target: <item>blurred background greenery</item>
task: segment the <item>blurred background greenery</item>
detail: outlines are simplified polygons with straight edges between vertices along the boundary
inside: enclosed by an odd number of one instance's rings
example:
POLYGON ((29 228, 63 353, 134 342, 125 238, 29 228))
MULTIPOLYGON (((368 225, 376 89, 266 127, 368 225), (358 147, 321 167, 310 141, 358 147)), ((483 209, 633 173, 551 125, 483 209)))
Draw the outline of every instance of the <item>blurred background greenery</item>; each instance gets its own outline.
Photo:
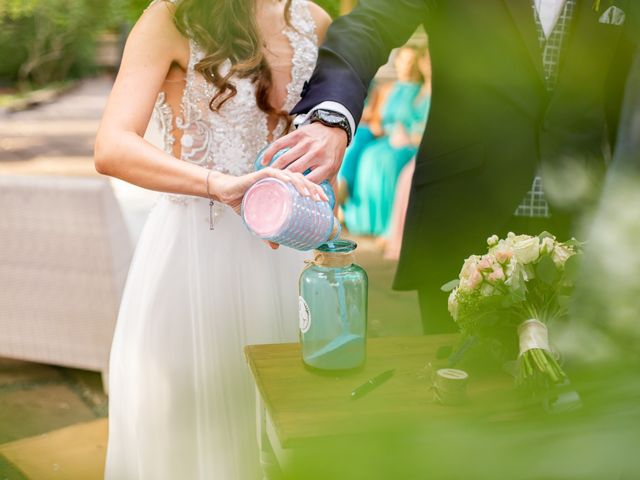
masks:
MULTIPOLYGON (((118 55, 113 55, 121 49, 128 30, 151 0, 0 0, 0 51, 4 52, 0 58, 0 90, 22 92, 93 74, 107 67, 115 67, 118 55)), ((339 13, 340 0, 317 0, 333 17, 339 13)))

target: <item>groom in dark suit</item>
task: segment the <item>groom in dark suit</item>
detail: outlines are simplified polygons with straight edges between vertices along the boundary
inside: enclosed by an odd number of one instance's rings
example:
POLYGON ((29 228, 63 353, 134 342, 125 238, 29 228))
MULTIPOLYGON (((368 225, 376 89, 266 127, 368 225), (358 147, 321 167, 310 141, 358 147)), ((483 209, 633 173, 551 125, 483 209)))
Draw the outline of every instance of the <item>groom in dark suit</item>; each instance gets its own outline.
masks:
POLYGON ((615 138, 623 85, 634 45, 629 34, 633 27, 631 19, 640 2, 631 0, 363 0, 350 15, 340 18, 331 26, 315 71, 294 111, 300 128, 275 143, 266 156, 266 162, 279 148, 292 147, 275 165, 302 172, 312 167, 311 178, 317 181, 334 176, 361 115, 368 86, 380 65, 386 62, 391 49, 403 45, 419 24, 423 24, 428 35, 433 68, 433 93, 428 126, 418 154, 400 262, 394 286, 399 289, 419 291, 425 333, 447 332, 455 328, 447 312, 446 296, 438 287, 457 276, 464 257, 484 251, 486 236, 514 231, 535 234, 545 229, 561 237, 569 236, 575 219, 595 195, 611 154, 611 139, 615 138))

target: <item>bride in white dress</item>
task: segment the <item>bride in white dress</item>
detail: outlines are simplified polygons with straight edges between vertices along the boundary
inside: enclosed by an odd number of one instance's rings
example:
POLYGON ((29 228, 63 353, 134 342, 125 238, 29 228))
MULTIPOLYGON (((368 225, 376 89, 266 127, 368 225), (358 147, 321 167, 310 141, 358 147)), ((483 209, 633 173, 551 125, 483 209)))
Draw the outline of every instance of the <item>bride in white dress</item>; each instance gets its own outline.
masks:
POLYGON ((269 169, 253 173, 253 161, 260 150, 288 129, 289 119, 284 113, 294 106, 316 63, 318 40, 322 40, 330 21, 324 10, 305 0, 180 0, 154 2, 134 27, 97 137, 95 158, 97 171, 163 193, 151 212, 137 246, 123 298, 111 354, 109 432, 106 478, 112 480, 150 479, 225 480, 261 478, 255 425, 254 390, 242 352, 246 344, 293 341, 297 339, 297 281, 305 256, 285 248, 275 250, 249 234, 236 212, 245 190, 261 177, 274 176, 293 183, 301 193, 326 200, 321 189, 298 174, 269 169), (142 136, 153 112, 164 135, 164 152, 145 141, 142 136))

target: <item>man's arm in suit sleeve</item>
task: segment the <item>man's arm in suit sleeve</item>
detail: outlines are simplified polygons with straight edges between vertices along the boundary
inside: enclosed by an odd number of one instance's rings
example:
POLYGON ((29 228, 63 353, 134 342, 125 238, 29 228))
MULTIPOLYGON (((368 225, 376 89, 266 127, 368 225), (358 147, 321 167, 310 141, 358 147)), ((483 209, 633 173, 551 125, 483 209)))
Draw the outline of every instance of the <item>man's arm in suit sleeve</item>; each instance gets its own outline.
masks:
POLYGON ((336 110, 340 113, 349 114, 352 131, 360 120, 368 87, 380 66, 387 62, 391 50, 404 44, 420 23, 433 0, 361 0, 358 6, 348 15, 338 18, 329 29, 326 41, 320 49, 317 66, 310 80, 303 89, 301 101, 294 107, 292 114, 306 114, 319 107, 336 110), (337 106, 343 106, 346 112, 337 106))
MULTIPOLYGON (((305 84, 302 93, 302 99, 291 113, 306 114, 319 105, 327 106, 349 118, 352 135, 361 116, 368 86, 380 66, 387 62, 391 48, 403 45, 421 22, 434 0, 360 0, 360 4, 350 14, 336 20, 329 29, 326 41, 320 49, 318 63, 310 81, 305 84)), ((334 178, 340 167, 348 139, 347 133, 340 128, 325 126, 321 123, 312 123, 304 126, 275 141, 265 152, 263 162, 268 165, 275 153, 285 148, 291 149, 273 163, 274 168, 286 168, 295 172, 304 172, 311 169, 308 179, 317 182, 334 178)))

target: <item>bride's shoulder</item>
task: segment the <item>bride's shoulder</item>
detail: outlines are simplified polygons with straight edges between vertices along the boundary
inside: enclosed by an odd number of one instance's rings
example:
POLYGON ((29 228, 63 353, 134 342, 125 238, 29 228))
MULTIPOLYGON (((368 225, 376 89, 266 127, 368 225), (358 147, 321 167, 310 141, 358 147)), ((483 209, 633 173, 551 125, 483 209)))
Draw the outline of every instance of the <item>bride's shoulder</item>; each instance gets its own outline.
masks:
POLYGON ((131 36, 136 38, 136 43, 150 47, 155 51, 163 52, 171 55, 181 64, 184 56, 188 58, 189 46, 188 39, 179 31, 174 22, 175 6, 171 0, 156 0, 150 4, 138 20, 131 32, 131 36))
POLYGON ((136 27, 142 26, 146 29, 152 29, 157 31, 166 29, 168 35, 175 34, 180 35, 174 23, 175 7, 176 9, 174 2, 167 0, 155 0, 146 8, 141 16, 138 20, 136 27))
POLYGON ((311 15, 316 26, 316 32, 320 43, 324 40, 327 31, 332 21, 331 16, 321 7, 317 4, 310 0, 302 0, 307 6, 311 15))

